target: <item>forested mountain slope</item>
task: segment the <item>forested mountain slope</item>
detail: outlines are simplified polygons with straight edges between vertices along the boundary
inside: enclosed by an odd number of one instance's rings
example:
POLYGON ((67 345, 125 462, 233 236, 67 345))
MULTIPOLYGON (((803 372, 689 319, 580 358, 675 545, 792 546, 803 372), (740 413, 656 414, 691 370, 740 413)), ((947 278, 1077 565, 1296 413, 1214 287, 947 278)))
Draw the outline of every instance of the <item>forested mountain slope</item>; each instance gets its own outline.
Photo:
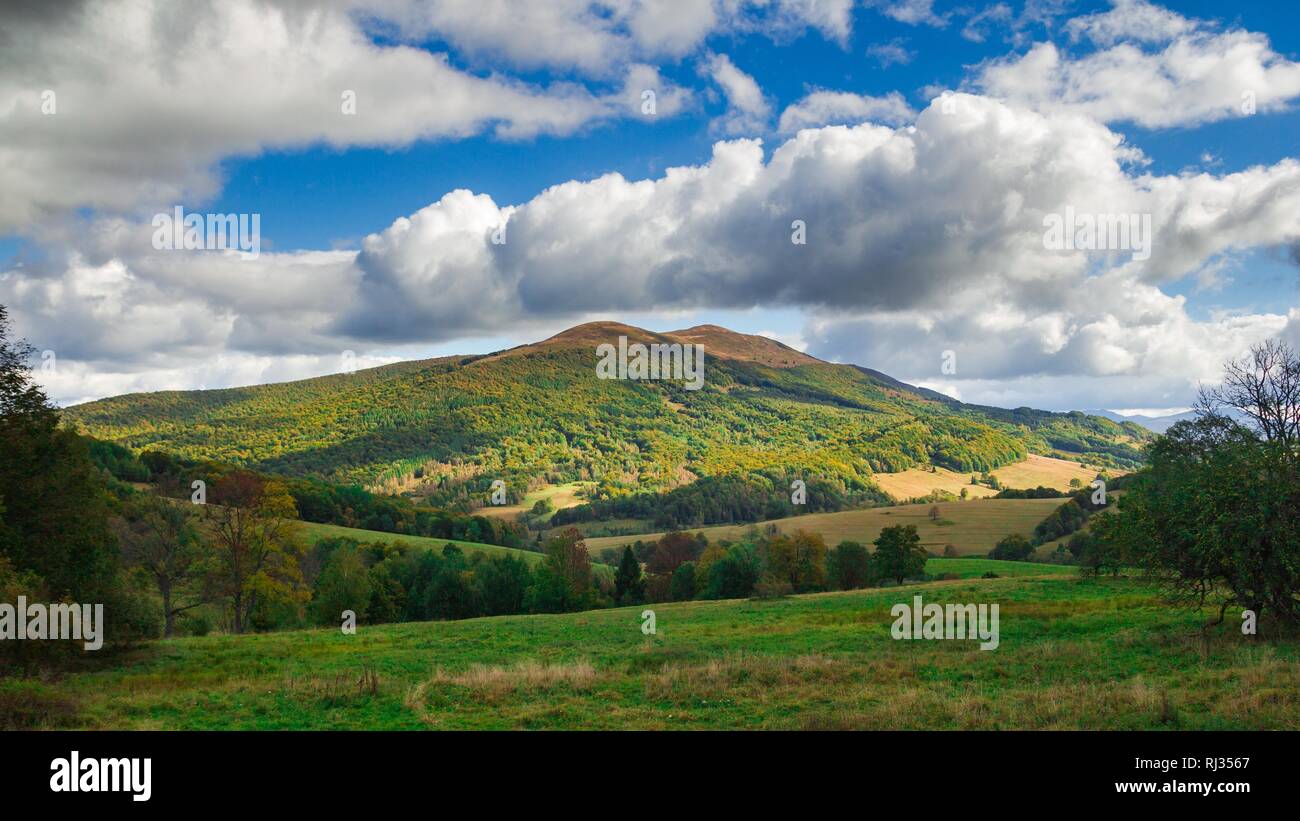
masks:
POLYGON ((970 406, 857 366, 824 363, 769 339, 707 325, 662 335, 616 323, 589 323, 542 342, 492 354, 408 362, 301 381, 231 389, 123 395, 66 409, 66 417, 86 432, 139 450, 160 449, 191 458, 220 460, 291 475, 313 475, 420 493, 444 500, 486 490, 494 478, 506 479, 513 500, 532 482, 591 479, 631 488, 662 490, 700 477, 753 473, 824 478, 851 491, 869 488, 871 475, 931 463, 969 472, 989 470, 1036 453, 1125 467, 1138 463, 1140 445, 1153 435, 1141 427, 1092 416, 970 406), (688 391, 680 381, 597 379, 597 346, 621 335, 633 341, 703 343, 706 357, 703 389, 688 391))

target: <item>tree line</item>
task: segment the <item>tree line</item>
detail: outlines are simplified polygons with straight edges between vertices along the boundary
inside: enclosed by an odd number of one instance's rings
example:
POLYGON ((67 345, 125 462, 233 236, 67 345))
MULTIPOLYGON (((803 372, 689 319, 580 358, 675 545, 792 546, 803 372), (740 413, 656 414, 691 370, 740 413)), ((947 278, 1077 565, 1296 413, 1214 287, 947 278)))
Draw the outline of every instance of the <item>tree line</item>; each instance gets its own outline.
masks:
POLYGON ((525 549, 530 547, 525 531, 508 519, 475 515, 419 504, 405 497, 373 493, 358 485, 334 483, 320 479, 276 476, 214 461, 185 459, 159 450, 147 450, 138 455, 119 445, 85 437, 92 460, 111 475, 123 481, 152 483, 159 494, 176 499, 189 499, 192 494, 192 483, 196 480, 211 488, 225 477, 237 472, 259 476, 265 482, 273 479, 292 497, 298 517, 304 521, 405 535, 447 539, 525 549))
POLYGON ((816 478, 805 480, 799 504, 793 500, 792 484, 796 477, 759 472, 747 475, 705 476, 690 484, 662 493, 644 492, 593 500, 583 504, 556 511, 551 520, 553 526, 614 519, 650 520, 656 529, 669 530, 720 524, 745 523, 789 517, 805 513, 832 512, 857 507, 891 503, 889 497, 874 486, 864 490, 852 491, 838 481, 816 478))

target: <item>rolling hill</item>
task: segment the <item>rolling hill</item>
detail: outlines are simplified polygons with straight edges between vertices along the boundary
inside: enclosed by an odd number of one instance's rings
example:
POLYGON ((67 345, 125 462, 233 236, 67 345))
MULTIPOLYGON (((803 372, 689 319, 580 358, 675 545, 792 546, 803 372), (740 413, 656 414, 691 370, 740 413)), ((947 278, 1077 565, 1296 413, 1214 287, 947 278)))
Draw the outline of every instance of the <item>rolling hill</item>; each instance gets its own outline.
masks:
POLYGON ((1037 454, 1117 468, 1138 465, 1141 445, 1153 435, 1141 427, 1092 416, 970 406, 858 366, 822 362, 770 339, 708 325, 660 334, 610 321, 581 325, 537 343, 482 356, 442 357, 287 383, 227 389, 125 395, 67 408, 64 417, 90 434, 141 451, 155 448, 193 459, 211 459, 294 476, 319 476, 447 502, 485 497, 493 479, 505 479, 513 503, 544 483, 594 481, 628 490, 664 490, 703 476, 752 473, 825 479, 851 492, 874 488, 872 476, 932 464, 965 474, 993 470, 1037 454), (596 374, 596 345, 617 342, 619 335, 644 344, 704 344, 705 374, 703 389, 689 391, 681 381, 599 379, 596 374))

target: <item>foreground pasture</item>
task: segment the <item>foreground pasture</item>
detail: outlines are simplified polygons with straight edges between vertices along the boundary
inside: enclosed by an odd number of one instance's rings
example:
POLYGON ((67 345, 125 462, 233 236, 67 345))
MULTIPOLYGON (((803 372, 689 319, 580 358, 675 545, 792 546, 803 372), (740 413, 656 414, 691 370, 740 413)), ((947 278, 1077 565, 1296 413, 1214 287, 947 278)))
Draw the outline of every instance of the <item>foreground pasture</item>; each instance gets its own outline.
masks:
MULTIPOLYGON (((1083 580, 1052 567, 1041 575, 955 580, 781 599, 656 604, 657 635, 642 634, 640 607, 560 615, 519 616, 360 628, 354 637, 330 630, 176 639, 90 660, 90 666, 57 679, 0 681, 0 716, 9 726, 196 729, 385 728, 485 729, 856 728, 1300 728, 1300 643, 1247 641, 1231 622, 1217 633, 1207 657, 1197 630, 1199 616, 1168 609, 1136 579, 1083 580), (930 603, 1000 603, 1000 648, 984 652, 968 641, 897 641, 890 637, 890 607, 919 593, 930 603)), ((934 559, 930 571, 973 575, 1001 562, 959 559, 946 570, 934 559)))

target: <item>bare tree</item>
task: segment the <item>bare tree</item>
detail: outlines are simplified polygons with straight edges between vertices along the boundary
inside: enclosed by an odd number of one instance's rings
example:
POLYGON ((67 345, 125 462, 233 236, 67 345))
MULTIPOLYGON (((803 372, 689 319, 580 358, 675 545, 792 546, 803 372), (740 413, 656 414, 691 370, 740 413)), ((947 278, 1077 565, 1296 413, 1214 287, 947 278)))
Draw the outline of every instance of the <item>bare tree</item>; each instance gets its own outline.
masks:
POLYGON ((1223 409, 1227 408, 1245 418, 1258 435, 1266 441, 1279 445, 1285 454, 1295 455, 1300 447, 1300 359, 1288 344, 1275 340, 1269 340, 1253 347, 1247 357, 1225 363, 1222 383, 1219 387, 1201 389, 1198 401, 1198 411, 1203 416, 1223 416, 1223 409))

